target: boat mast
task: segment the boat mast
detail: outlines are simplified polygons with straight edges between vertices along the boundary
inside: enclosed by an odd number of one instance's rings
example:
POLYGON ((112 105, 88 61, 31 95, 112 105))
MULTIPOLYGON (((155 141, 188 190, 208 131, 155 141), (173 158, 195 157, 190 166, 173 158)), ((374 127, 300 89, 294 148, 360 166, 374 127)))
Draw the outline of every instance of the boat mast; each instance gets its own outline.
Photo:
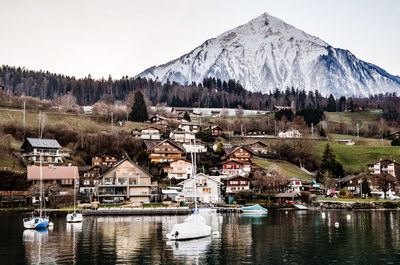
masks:
POLYGON ((76 178, 75 180, 76 176, 75 171, 74 169, 74 177, 73 181, 74 189, 74 216, 76 213, 76 178))
POLYGON ((197 213, 197 186, 196 179, 197 181, 196 167, 196 163, 195 159, 196 157, 193 151, 193 148, 192 141, 190 141, 191 149, 192 168, 192 175, 194 179, 194 193, 195 209, 195 213, 197 213))
POLYGON ((42 199, 43 195, 42 178, 42 153, 40 153, 40 158, 39 156, 40 162, 40 193, 39 200, 40 204, 39 215, 41 219, 42 217, 42 199))

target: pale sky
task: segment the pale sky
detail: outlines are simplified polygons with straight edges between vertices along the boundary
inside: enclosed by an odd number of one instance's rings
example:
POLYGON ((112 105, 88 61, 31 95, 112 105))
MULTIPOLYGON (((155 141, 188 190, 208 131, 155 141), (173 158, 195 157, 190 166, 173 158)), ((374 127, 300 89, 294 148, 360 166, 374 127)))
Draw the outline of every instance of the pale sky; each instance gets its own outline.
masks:
POLYGON ((95 78, 107 77, 110 73, 114 79, 125 75, 132 76, 152 66, 165 63, 190 51, 207 40, 244 23, 266 12, 310 34, 318 37, 335 47, 348 49, 360 59, 377 65, 395 75, 400 75, 400 0, 278 0, 142 0, 58 0, 0 0, 0 63, 35 70, 42 70, 80 77, 90 74, 95 78))

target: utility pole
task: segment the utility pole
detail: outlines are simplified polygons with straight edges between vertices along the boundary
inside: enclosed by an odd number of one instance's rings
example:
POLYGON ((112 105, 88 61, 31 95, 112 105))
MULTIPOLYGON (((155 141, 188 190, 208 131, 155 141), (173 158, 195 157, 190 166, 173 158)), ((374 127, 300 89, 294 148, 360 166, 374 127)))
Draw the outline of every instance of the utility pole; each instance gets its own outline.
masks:
POLYGON ((113 133, 113 112, 111 112, 111 130, 113 133))
POLYGON ((311 123, 311 126, 312 138, 314 138, 313 129, 313 123, 311 123))
POLYGON ((359 123, 357 123, 357 138, 359 141, 359 123))

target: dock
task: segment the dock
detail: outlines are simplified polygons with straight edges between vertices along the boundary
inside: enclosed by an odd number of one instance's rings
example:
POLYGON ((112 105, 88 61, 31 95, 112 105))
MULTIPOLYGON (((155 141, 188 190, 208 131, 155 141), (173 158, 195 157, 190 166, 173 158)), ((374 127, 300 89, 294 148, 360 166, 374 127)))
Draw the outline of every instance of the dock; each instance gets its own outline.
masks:
POLYGON ((308 210, 308 207, 305 206, 300 204, 294 204, 294 207, 301 210, 308 210))
POLYGON ((91 216, 124 215, 185 215, 191 213, 191 209, 188 207, 156 207, 152 208, 102 208, 95 210, 83 210, 81 215, 87 216, 91 216))

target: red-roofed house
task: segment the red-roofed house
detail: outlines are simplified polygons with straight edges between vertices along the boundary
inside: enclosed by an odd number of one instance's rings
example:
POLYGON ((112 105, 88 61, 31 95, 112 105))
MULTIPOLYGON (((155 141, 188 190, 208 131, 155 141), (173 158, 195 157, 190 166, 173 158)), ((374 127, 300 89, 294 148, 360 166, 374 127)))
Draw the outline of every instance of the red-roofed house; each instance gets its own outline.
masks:
MULTIPOLYGON (((56 184, 62 187, 73 187, 73 180, 75 179, 79 181, 79 174, 77 166, 54 166, 50 165, 48 166, 42 166, 42 178, 43 184, 56 184)), ((40 166, 33 165, 27 167, 27 180, 33 182, 33 184, 39 184, 40 180, 40 166)))

